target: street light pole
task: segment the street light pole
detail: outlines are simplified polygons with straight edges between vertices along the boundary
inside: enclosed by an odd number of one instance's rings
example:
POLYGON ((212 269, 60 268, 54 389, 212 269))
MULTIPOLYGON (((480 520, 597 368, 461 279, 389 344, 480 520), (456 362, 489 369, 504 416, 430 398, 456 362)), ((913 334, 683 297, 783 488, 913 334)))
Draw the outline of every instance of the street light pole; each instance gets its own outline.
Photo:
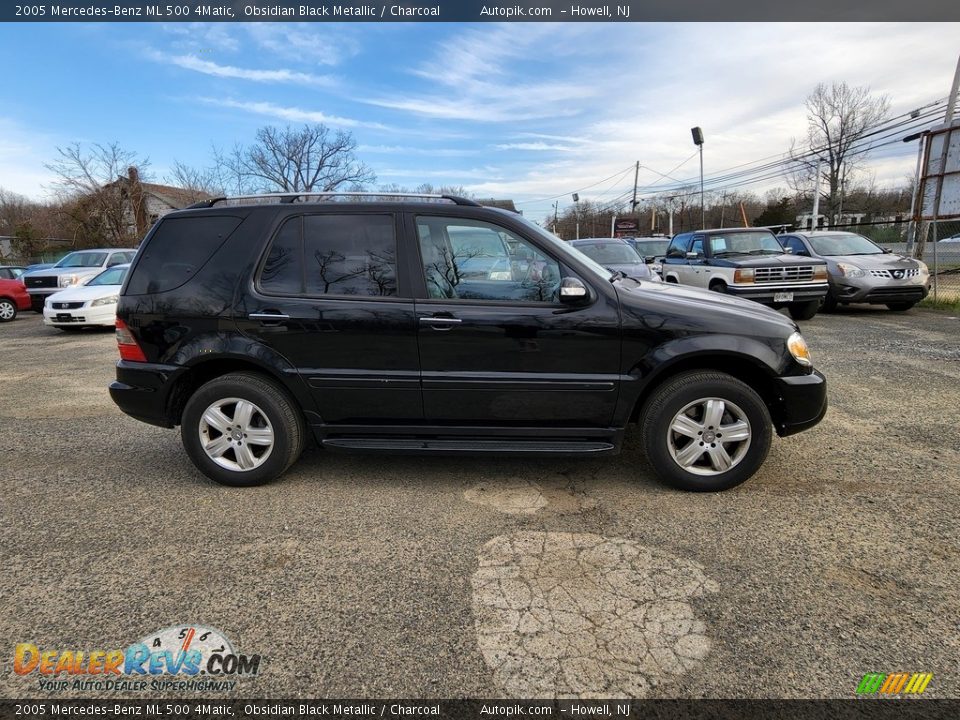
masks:
POLYGON ((703 150, 704 138, 702 129, 699 127, 693 127, 691 131, 694 143, 699 148, 700 162, 700 194, 701 216, 701 229, 705 229, 706 224, 705 221, 704 183, 703 162, 703 150))

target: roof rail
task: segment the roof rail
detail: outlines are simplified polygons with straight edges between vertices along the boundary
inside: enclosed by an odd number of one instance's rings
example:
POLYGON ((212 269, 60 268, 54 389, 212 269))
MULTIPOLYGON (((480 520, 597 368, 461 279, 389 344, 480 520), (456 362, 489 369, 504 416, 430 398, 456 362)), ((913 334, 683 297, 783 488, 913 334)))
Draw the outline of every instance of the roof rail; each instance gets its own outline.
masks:
POLYGON ((457 196, 444 194, 403 193, 395 192, 276 192, 266 193, 218 197, 200 201, 185 209, 209 208, 219 203, 225 202, 230 203, 237 201, 241 204, 245 201, 254 202, 258 200, 274 200, 286 204, 297 202, 308 202, 310 198, 319 201, 340 197, 357 198, 361 200, 374 201, 381 198, 422 200, 427 201, 445 200, 457 205, 465 206, 482 207, 478 202, 457 196))

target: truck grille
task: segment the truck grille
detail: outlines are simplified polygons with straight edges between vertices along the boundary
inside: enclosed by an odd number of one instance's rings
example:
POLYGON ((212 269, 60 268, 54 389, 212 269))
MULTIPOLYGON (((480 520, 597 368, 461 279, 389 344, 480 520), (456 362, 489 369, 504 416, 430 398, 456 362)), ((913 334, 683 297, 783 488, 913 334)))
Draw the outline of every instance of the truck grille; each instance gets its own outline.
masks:
POLYGON ((883 278, 906 279, 918 276, 921 273, 917 267, 912 269, 877 270, 869 270, 869 273, 874 277, 883 278))
POLYGON ((41 276, 37 277, 27 276, 23 279, 27 288, 58 288, 58 276, 41 276))
POLYGON ((812 281, 814 272, 813 266, 790 266, 788 267, 767 267, 755 269, 755 283, 807 282, 812 281))
POLYGON ((55 309, 76 309, 81 308, 84 304, 84 302, 54 302, 51 306, 55 309))

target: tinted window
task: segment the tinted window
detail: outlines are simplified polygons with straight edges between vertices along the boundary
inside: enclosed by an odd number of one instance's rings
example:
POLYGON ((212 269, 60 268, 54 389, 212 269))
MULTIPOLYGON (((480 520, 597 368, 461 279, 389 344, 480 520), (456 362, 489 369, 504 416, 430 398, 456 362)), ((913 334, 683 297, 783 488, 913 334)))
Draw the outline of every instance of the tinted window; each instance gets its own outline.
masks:
POLYGON ((703 236, 698 236, 694 238, 690 251, 695 253, 698 255, 703 255, 703 244, 704 240, 703 236))
POLYGON ((303 218, 298 216, 287 220, 272 241, 267 257, 261 270, 259 281, 260 287, 264 292, 276 294, 291 295, 303 294, 304 287, 301 234, 303 218))
POLYGON ((681 258, 685 256, 685 253, 690 241, 691 236, 687 235, 678 235, 671 242, 667 254, 668 257, 677 257, 681 258))
POLYGON ((559 264, 524 239, 501 227, 480 221, 427 217, 421 217, 416 221, 428 294, 431 298, 442 299, 533 302, 557 302, 561 277, 559 264))
POLYGON ((133 295, 168 291, 181 286, 197 273, 243 220, 229 215, 196 217, 167 218, 162 220, 148 240, 129 282, 125 293, 133 295))
POLYGON ((304 223, 305 290, 310 295, 396 296, 397 292, 396 277, 396 243, 393 217, 388 215, 325 215, 306 215, 304 223))

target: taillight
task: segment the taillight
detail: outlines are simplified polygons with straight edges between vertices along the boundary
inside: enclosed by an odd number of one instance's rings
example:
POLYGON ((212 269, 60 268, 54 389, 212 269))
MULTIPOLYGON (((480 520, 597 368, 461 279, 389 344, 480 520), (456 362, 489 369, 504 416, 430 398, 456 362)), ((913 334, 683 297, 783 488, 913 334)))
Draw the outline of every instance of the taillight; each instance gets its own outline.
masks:
POLYGON ((131 332, 124 322, 118 317, 115 324, 116 330, 116 338, 121 359, 130 361, 141 362, 146 362, 147 359, 131 332))

